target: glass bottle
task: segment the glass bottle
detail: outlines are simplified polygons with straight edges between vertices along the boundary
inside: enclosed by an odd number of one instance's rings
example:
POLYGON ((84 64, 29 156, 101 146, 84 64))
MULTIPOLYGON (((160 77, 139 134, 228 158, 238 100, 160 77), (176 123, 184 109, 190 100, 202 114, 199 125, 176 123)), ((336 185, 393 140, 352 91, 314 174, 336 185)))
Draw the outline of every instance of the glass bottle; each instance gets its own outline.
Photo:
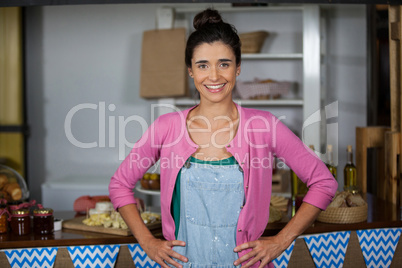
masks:
POLYGON ((333 148, 331 144, 328 144, 327 147, 327 163, 326 165, 329 170, 334 177, 336 181, 337 179, 337 168, 338 167, 334 166, 333 155, 333 148))
POLYGON ((30 233, 31 229, 31 221, 28 209, 21 209, 17 210, 14 210, 12 213, 11 221, 10 223, 12 232, 17 235, 26 235, 30 233))
POLYGON ((353 153, 352 146, 348 144, 347 149, 347 162, 344 168, 344 190, 349 192, 356 193, 358 192, 357 183, 357 173, 356 168, 353 162, 353 153))
POLYGON ((0 234, 3 234, 8 232, 8 223, 9 213, 7 208, 4 204, 4 206, 0 206, 0 234))
POLYGON ((40 209, 35 209, 33 212, 34 219, 33 220, 34 229, 34 233, 38 235, 45 235, 52 234, 54 231, 54 223, 53 210, 49 208, 38 208, 40 209))
MULTIPOLYGON (((290 170, 291 174, 291 180, 292 200, 292 216, 293 216, 301 205, 303 201, 304 196, 308 193, 308 188, 306 184, 298 178, 297 174, 292 170, 290 170)), ((315 146, 311 145, 309 146, 314 152, 314 147, 315 146)))

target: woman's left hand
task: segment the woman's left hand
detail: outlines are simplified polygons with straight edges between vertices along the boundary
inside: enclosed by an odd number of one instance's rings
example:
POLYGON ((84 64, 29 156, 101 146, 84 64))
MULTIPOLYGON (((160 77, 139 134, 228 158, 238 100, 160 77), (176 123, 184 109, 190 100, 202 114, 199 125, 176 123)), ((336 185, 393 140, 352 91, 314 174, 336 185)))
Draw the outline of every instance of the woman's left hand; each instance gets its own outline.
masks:
POLYGON ((234 265, 238 265, 248 260, 250 261, 242 267, 246 268, 250 267, 257 262, 261 261, 259 268, 261 268, 268 264, 271 261, 280 255, 286 248, 280 240, 277 236, 270 237, 261 237, 260 239, 253 241, 244 243, 234 248, 234 252, 239 252, 243 250, 251 248, 252 250, 234 262, 234 265))

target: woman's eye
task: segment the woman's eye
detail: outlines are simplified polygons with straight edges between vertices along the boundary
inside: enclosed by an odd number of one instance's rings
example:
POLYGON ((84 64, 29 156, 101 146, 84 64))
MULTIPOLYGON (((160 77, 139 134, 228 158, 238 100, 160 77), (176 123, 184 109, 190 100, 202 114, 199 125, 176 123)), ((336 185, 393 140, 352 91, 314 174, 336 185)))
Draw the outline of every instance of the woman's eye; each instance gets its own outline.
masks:
POLYGON ((221 63, 221 65, 220 66, 224 68, 228 67, 230 65, 227 63, 221 63))
POLYGON ((205 64, 201 64, 197 66, 199 67, 197 68, 203 69, 207 68, 207 65, 205 64))

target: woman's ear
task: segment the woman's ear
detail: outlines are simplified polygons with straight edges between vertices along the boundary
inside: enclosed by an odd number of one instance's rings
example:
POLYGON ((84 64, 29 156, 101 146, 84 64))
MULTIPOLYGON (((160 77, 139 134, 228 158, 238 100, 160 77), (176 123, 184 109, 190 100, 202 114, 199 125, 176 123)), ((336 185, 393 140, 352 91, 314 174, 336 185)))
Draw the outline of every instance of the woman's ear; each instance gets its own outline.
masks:
POLYGON ((192 69, 190 68, 188 68, 188 72, 190 77, 193 78, 193 76, 192 69))
POLYGON ((239 76, 241 71, 241 65, 239 64, 236 69, 236 76, 239 76))

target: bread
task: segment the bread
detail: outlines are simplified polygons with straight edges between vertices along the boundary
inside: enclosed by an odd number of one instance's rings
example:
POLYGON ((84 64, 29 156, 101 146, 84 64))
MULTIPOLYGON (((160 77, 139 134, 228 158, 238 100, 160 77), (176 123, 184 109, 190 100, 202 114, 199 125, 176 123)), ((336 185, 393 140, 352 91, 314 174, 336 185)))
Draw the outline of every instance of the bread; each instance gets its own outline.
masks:
POLYGON ((347 203, 349 207, 363 206, 366 202, 364 200, 361 196, 360 194, 349 194, 346 199, 346 203, 347 203))
POLYGON ((345 191, 339 193, 337 193, 333 199, 333 200, 328 206, 328 208, 336 208, 349 207, 364 206, 366 203, 360 194, 353 194, 349 192, 345 191))
POLYGON ((341 192, 336 195, 335 196, 333 200, 329 205, 328 207, 338 208, 339 207, 343 207, 347 206, 346 201, 345 201, 347 196, 351 193, 348 192, 341 192))
MULTIPOLYGON (((14 183, 8 183, 3 187, 3 191, 7 192, 11 198, 11 200, 16 201, 21 199, 22 197, 22 191, 20 185, 16 182, 12 182, 14 183)), ((8 201, 10 201, 9 199, 8 201)))
POLYGON ((7 175, 3 174, 0 174, 0 189, 4 189, 2 188, 8 183, 8 179, 7 175))

